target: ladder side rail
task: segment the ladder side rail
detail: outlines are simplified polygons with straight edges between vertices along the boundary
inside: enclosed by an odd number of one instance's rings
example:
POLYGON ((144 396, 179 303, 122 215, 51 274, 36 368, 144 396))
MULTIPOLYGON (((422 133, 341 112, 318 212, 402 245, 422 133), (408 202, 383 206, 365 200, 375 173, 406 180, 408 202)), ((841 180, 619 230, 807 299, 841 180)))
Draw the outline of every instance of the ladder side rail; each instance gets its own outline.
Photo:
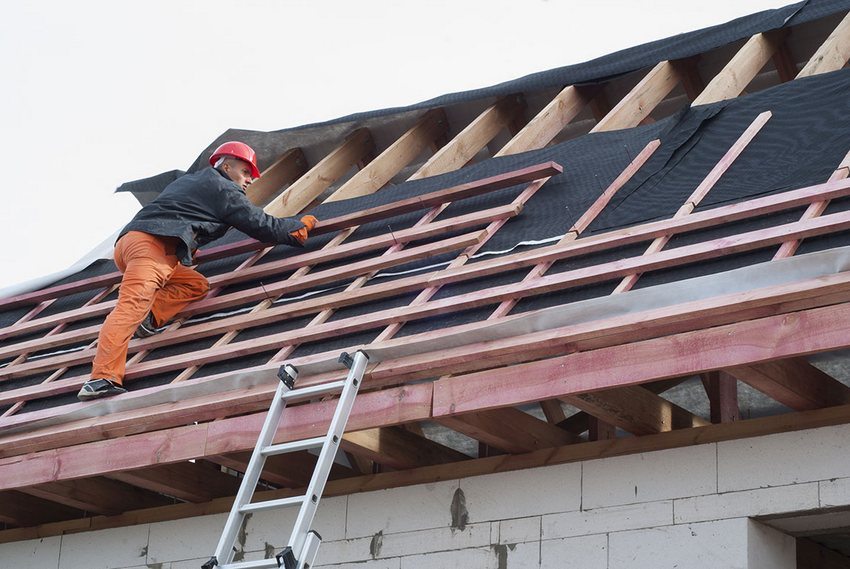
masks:
POLYGON ((274 397, 258 438, 258 442, 253 451, 240 486, 214 554, 214 558, 220 566, 230 562, 233 552, 233 545, 245 515, 239 511, 252 499, 254 491, 259 480, 265 460, 262 449, 270 445, 277 430, 286 402, 284 396, 290 389, 282 380, 277 387, 274 397))
POLYGON ((327 480, 343 435, 348 418, 368 363, 368 356, 362 351, 356 351, 346 380, 346 384, 341 393, 336 410, 328 430, 327 440, 321 451, 314 471, 288 543, 296 559, 300 560, 307 535, 312 525, 319 501, 327 480))

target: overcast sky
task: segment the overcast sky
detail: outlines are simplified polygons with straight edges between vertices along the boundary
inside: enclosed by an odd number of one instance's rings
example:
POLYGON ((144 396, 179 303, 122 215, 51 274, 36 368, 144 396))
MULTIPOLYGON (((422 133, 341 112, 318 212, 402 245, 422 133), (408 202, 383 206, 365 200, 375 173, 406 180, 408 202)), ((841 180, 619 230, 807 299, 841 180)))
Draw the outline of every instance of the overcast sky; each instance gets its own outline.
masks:
POLYGON ((0 24, 0 110, 3 205, 0 209, 0 288, 58 271, 78 260, 127 222, 139 206, 131 196, 112 193, 121 183, 174 169, 186 169, 213 139, 229 127, 268 131, 330 119, 355 112, 411 104, 445 93, 487 86, 534 72, 588 60, 621 49, 791 3, 773 0, 720 0, 693 2, 678 0, 567 1, 563 0, 297 1, 250 0, 42 1, 5 3, 0 24))

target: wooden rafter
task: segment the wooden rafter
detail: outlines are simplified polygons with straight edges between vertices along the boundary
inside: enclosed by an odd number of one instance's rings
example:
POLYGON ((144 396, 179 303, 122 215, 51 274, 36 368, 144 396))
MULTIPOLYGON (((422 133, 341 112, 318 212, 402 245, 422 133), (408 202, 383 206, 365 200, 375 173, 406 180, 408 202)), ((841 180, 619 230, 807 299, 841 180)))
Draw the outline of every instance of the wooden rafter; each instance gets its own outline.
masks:
POLYGON ((434 141, 444 135, 448 129, 448 122, 443 109, 431 109, 419 121, 368 164, 327 198, 325 203, 369 194, 381 188, 413 160, 434 141))
POLYGON ((486 109, 450 141, 438 151, 408 179, 415 180, 455 170, 464 166, 502 130, 512 123, 524 109, 524 103, 517 96, 509 96, 501 99, 486 109))
POLYGON ((78 480, 68 480, 37 485, 21 489, 21 492, 46 500, 81 510, 103 515, 114 515, 125 511, 171 504, 172 500, 121 482, 101 477, 96 477, 78 480))
POLYGON ((842 404, 850 402, 850 388, 812 365, 802 358, 791 358, 786 360, 768 362, 745 366, 738 366, 724 369, 728 373, 794 410, 804 410, 842 404))
POLYGON ((302 176, 307 171, 307 161, 301 148, 295 148, 287 151, 278 158, 270 167, 263 171, 261 177, 249 185, 246 194, 250 201, 257 206, 263 206, 279 193, 282 188, 302 176))
POLYGON ((578 440, 568 432, 517 409, 505 408, 500 410, 476 412, 458 416, 442 417, 438 422, 444 426, 467 435, 492 447, 513 453, 520 453, 567 444, 578 440))
POLYGON ((753 36, 742 46, 729 62, 709 83, 692 104, 697 105, 707 104, 737 97, 756 76, 778 51, 788 33, 787 29, 781 29, 775 31, 760 33, 753 36))
POLYGON ((662 61, 653 67, 630 92, 617 103, 593 128, 590 132, 598 132, 630 128, 639 125, 665 97, 678 85, 681 79, 680 73, 674 64, 669 61, 662 61))
POLYGON ((807 77, 840 69, 845 65, 850 57, 850 12, 842 20, 798 74, 797 78, 807 77))
POLYGON ((636 435, 643 435, 668 431, 674 429, 701 426, 708 424, 705 420, 640 386, 632 386, 619 389, 579 394, 562 398, 568 403, 603 421, 636 435))
POLYGON ((208 501, 215 497, 235 494, 239 484, 239 480, 207 465, 184 462, 160 466, 153 468, 112 473, 108 477, 133 486, 177 498, 184 501, 193 502, 201 502, 208 501))
MULTIPOLYGON (((337 496, 483 475, 560 464, 691 446, 843 424, 850 422, 850 404, 811 411, 800 412, 691 429, 684 429, 640 437, 631 437, 562 446, 555 449, 544 449, 519 455, 503 455, 448 464, 423 467, 405 471, 381 473, 329 481, 323 496, 337 496)), ((202 504, 177 506, 127 513, 117 518, 90 518, 46 525, 0 531, 0 543, 4 543, 91 529, 102 529, 227 512, 232 505, 232 499, 228 497, 202 504)), ((304 492, 299 489, 259 492, 255 499, 267 500, 297 495, 304 492)), ((7 491, 0 502, 6 503, 6 496, 17 493, 7 491)))
POLYGON ((574 119, 590 101, 595 93, 595 90, 570 85, 566 87, 551 101, 518 133, 504 146, 497 152, 495 156, 505 156, 543 147, 554 139, 568 123, 574 119))
MULTIPOLYGON (((352 168, 374 152, 374 144, 370 131, 366 128, 360 128, 351 133, 341 144, 295 181, 282 193, 265 206, 264 210, 268 213, 280 217, 293 216, 303 211, 328 188, 352 168)), ((250 187, 265 180, 265 175, 256 182, 250 187)))

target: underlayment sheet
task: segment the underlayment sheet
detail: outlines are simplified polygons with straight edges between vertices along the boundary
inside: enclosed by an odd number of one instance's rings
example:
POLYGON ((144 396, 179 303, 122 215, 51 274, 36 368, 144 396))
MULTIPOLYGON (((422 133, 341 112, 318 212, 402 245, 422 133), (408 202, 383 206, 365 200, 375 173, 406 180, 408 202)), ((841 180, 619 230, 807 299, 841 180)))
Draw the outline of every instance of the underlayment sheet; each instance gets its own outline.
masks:
MULTIPOLYGON (((850 270, 850 246, 745 267, 726 272, 588 300, 509 317, 480 330, 449 333, 433 340, 405 343, 389 342, 360 346, 369 356, 371 365, 385 360, 455 348, 464 345, 506 338, 656 309, 729 294, 813 279, 850 270)), ((247 369, 176 384, 166 389, 133 391, 126 395, 92 403, 67 405, 56 410, 57 415, 8 427, 0 427, 3 433, 33 430, 56 424, 185 400, 195 397, 247 388, 257 385, 276 383, 278 366, 247 369)), ((342 369, 334 356, 325 360, 298 365, 299 378, 342 369)))

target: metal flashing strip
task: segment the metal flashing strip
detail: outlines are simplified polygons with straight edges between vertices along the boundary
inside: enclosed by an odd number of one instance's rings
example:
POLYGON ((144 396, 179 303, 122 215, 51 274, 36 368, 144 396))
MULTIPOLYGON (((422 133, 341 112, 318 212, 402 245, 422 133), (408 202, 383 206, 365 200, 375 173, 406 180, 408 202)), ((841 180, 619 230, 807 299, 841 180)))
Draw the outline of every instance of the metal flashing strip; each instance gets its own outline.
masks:
MULTIPOLYGON (((370 363, 443 350, 469 344, 512 337, 570 325, 590 322, 735 293, 813 279, 850 270, 850 247, 843 247, 749 266, 729 271, 578 302, 498 319, 488 326, 471 332, 462 326, 426 341, 390 341, 369 344, 370 363)), ((278 365, 267 365, 195 379, 168 386, 131 392, 118 398, 83 404, 72 404, 56 410, 58 414, 27 421, 24 415, 0 421, 0 430, 5 434, 33 430, 57 424, 171 403, 215 393, 247 389, 262 384, 272 385, 276 382, 278 365)), ((325 358, 306 357, 288 362, 297 365, 301 378, 337 370, 336 354, 325 358)))

